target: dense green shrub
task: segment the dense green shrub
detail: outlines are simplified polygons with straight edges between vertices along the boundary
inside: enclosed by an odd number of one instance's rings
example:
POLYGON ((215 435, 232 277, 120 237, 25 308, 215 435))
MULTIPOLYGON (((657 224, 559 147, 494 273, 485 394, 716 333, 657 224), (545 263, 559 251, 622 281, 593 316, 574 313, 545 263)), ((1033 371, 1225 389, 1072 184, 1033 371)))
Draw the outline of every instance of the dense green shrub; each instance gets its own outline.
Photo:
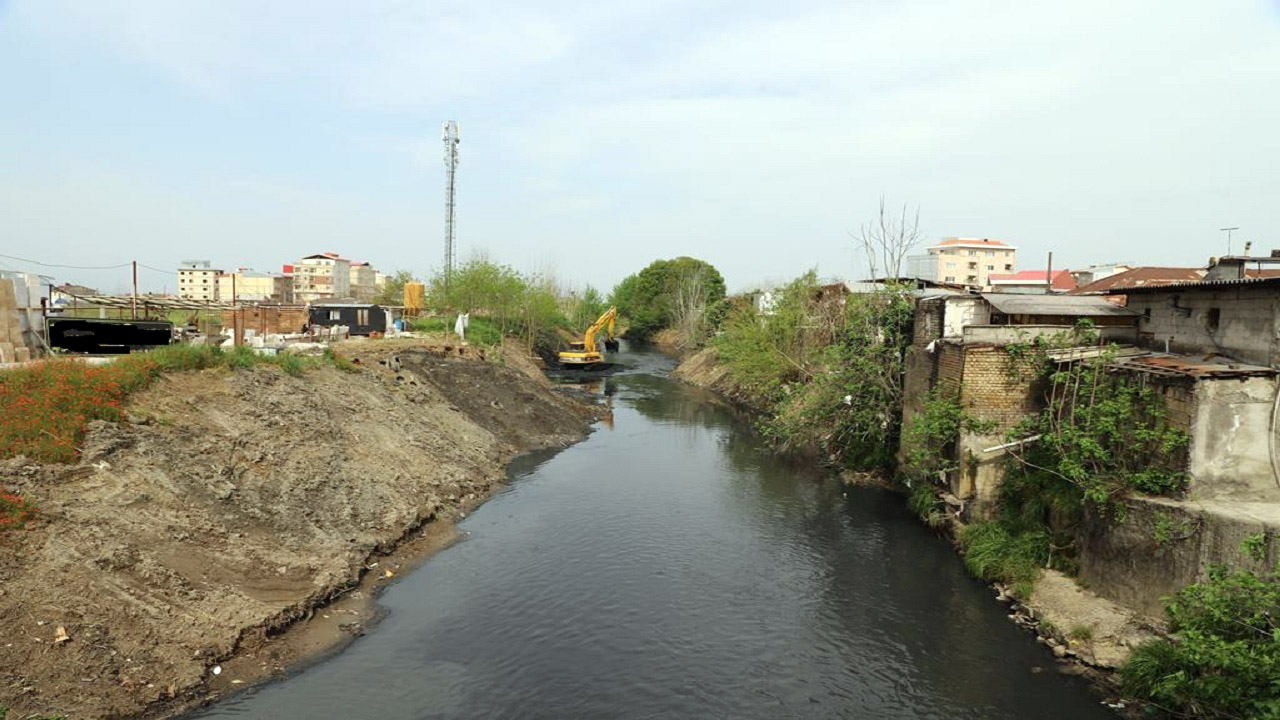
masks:
POLYGON ((1152 641, 1136 649, 1121 674, 1127 693, 1151 703, 1153 707, 1196 718, 1280 718, 1280 580, 1275 571, 1263 574, 1213 567, 1208 580, 1187 586, 1165 602, 1173 637, 1152 641))
POLYGON ((706 308, 725 297, 725 284, 722 276, 715 267, 704 261, 689 257, 679 257, 674 259, 655 261, 639 272, 625 278, 614 288, 610 299, 627 321, 627 337, 642 341, 647 340, 664 328, 677 328, 682 325, 689 340, 700 340, 705 331, 704 317, 706 308))

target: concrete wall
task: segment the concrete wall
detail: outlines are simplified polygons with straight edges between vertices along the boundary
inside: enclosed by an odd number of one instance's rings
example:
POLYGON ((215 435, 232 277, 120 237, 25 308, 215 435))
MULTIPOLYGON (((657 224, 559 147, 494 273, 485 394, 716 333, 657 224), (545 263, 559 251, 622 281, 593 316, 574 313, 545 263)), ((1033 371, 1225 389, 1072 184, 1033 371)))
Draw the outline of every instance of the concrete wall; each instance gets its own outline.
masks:
POLYGON ((1230 498, 1280 501, 1280 491, 1271 462, 1272 416, 1278 388, 1276 378, 1252 377, 1253 378, 1203 379, 1196 383, 1192 421, 1189 466, 1191 477, 1190 496, 1197 499, 1230 498))
POLYGON ((963 296, 950 298, 946 303, 943 336, 948 337, 960 337, 963 333, 964 328, 969 325, 985 325, 990 323, 990 307, 986 301, 976 296, 969 297, 963 296))
POLYGON ((1093 592, 1153 617, 1162 617, 1161 597, 1170 595, 1188 584, 1206 579, 1209 567, 1216 564, 1262 571, 1274 566, 1280 555, 1280 507, 1273 503, 1188 502, 1154 498, 1135 498, 1127 501, 1123 522, 1095 511, 1088 514, 1077 535, 1081 577, 1093 592), (1267 541, 1267 555, 1261 562, 1248 558, 1240 549, 1245 538, 1261 533, 1267 541), (1162 542, 1157 539, 1160 525, 1171 536, 1162 542))
POLYGON ((1141 343, 1153 349, 1163 350, 1168 339, 1170 351, 1177 353, 1200 354, 1217 353, 1243 362, 1275 367, 1280 361, 1280 293, 1273 284, 1229 288, 1137 293, 1128 296, 1128 308, 1144 314, 1139 323, 1141 343), (1210 309, 1218 309, 1218 325, 1216 330, 1211 328, 1210 309), (1174 308, 1175 297, 1179 307, 1189 308, 1189 315, 1174 308))

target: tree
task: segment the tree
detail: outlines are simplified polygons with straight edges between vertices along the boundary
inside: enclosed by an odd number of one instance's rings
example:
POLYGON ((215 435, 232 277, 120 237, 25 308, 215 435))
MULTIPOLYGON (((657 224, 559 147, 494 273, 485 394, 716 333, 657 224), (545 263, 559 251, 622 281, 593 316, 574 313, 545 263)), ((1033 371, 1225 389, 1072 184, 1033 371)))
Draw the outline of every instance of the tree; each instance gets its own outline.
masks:
POLYGON ((647 340, 658 331, 675 325, 677 312, 681 313, 680 320, 688 320, 690 312, 720 300, 725 296, 725 283, 719 271, 704 261, 689 257, 680 257, 676 259, 655 261, 638 273, 627 277, 615 287, 611 299, 628 322, 627 336, 639 340, 647 340))
POLYGON ((412 273, 406 270, 397 270, 392 276, 388 277, 375 296, 373 302, 380 305, 402 305, 404 301, 404 288, 407 283, 414 281, 412 273))
POLYGON ((602 315, 609 305, 601 293, 589 284, 578 297, 573 299, 570 314, 571 327, 576 330, 584 330, 593 322, 602 315))
POLYGON ((883 195, 880 200, 878 217, 875 222, 862 225, 853 235, 856 245, 863 253, 868 265, 869 279, 873 280, 881 277, 897 279, 902 277, 902 266, 906 257, 920 239, 918 207, 913 215, 909 215, 905 203, 900 214, 888 213, 883 195))

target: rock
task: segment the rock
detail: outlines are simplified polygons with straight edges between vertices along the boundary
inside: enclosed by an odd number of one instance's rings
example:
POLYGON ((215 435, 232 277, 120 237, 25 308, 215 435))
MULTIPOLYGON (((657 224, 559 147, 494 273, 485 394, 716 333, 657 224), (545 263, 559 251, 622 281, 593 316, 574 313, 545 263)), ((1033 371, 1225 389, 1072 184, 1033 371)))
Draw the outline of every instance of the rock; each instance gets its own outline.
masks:
POLYGON ((1064 658, 1067 654, 1067 649, 1060 645, 1053 645, 1052 648, 1055 657, 1060 658, 1064 658))

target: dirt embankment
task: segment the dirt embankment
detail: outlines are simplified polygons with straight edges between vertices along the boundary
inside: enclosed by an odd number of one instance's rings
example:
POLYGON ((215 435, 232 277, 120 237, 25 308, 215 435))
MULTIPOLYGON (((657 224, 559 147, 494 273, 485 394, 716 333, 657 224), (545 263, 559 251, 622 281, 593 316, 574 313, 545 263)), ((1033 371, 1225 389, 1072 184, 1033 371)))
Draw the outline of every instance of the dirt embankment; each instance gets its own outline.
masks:
POLYGON ((686 383, 714 391, 746 410, 760 410, 753 403, 749 394, 730 377, 728 369, 719 362, 714 348, 703 348, 683 358, 678 366, 672 371, 671 376, 686 383))
POLYGON ((461 351, 370 345, 348 350, 362 361, 355 374, 326 368, 295 379, 272 367, 238 371, 215 370, 168 375, 131 399, 128 424, 97 423, 89 432, 80 464, 47 467, 16 460, 0 463, 0 485, 38 499, 44 517, 27 529, 0 537, 0 704, 14 717, 52 713, 75 719, 167 715, 231 689, 227 675, 213 670, 250 654, 267 674, 286 662, 270 650, 277 632, 387 567, 368 572, 384 552, 482 501, 504 477, 504 465, 518 452, 573 443, 588 432, 593 409, 551 389, 517 353, 502 362, 457 357, 461 351))

